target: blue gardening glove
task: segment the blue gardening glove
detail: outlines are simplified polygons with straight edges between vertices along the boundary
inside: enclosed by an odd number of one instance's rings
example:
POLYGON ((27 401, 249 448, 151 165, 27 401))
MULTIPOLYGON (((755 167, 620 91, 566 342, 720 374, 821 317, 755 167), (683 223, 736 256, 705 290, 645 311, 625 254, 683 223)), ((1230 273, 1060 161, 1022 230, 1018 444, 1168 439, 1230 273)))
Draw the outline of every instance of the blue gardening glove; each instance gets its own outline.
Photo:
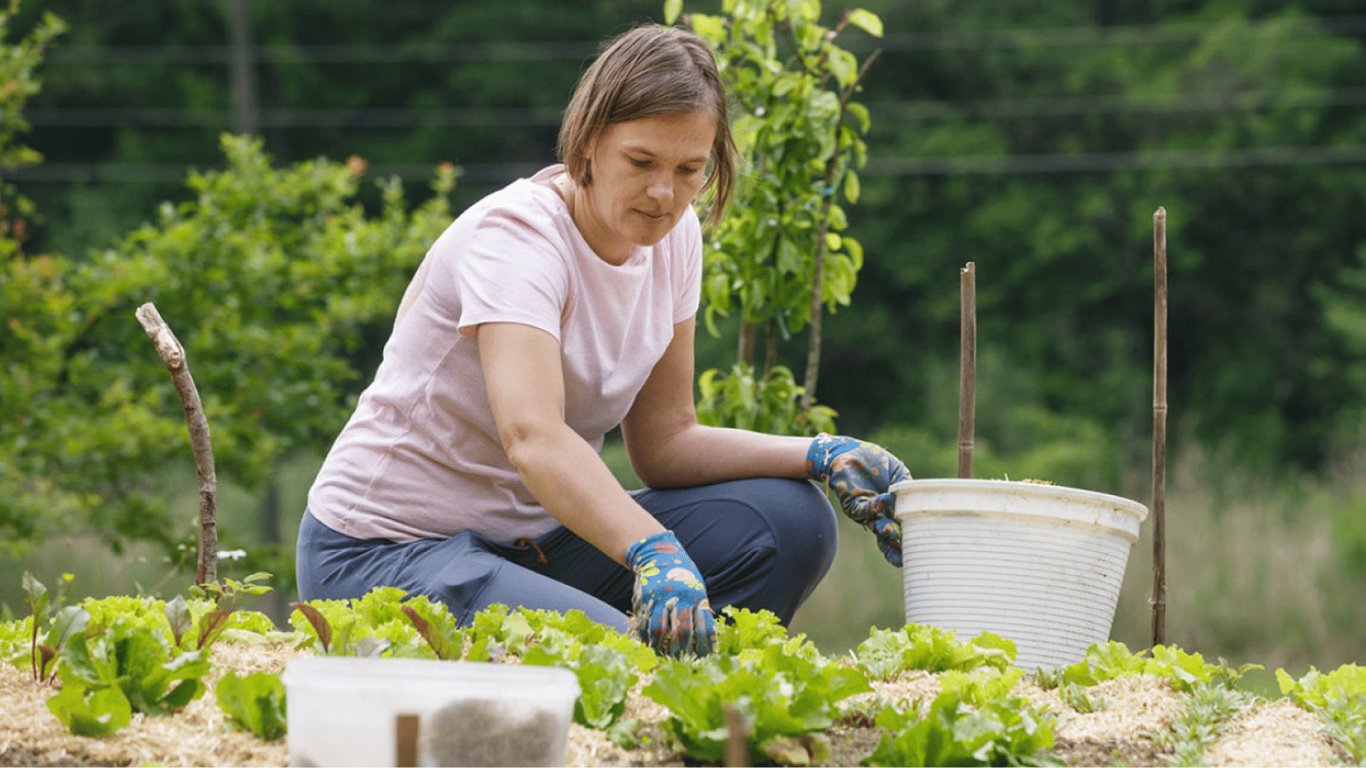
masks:
POLYGON ((887 561, 898 568, 902 566, 901 529, 894 516, 894 495, 888 491, 892 484, 911 479, 910 473, 901 461, 880 446, 845 436, 834 436, 822 433, 812 440, 807 453, 807 473, 811 479, 827 483, 835 492, 846 515, 875 534, 880 550, 887 561))
POLYGON ((700 573, 672 531, 666 530, 638 540, 627 549, 625 562, 635 573, 630 631, 659 653, 678 656, 686 652, 700 656, 710 653, 714 646, 716 633, 714 617, 700 573))

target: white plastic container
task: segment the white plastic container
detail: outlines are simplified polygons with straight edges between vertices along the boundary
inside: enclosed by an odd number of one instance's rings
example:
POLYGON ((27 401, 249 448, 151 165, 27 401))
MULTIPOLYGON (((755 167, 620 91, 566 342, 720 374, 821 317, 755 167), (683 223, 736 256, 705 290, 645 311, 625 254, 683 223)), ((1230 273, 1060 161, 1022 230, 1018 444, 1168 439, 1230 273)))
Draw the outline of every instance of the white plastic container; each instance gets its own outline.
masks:
POLYGON ((289 661, 282 677, 287 689, 289 764, 299 766, 395 766, 397 758, 397 720, 400 715, 418 715, 417 761, 423 765, 564 765, 569 726, 580 690, 574 672, 561 668, 485 663, 383 658, 301 657, 289 661))
POLYGON ((954 630, 961 641, 988 630, 1016 642, 1016 666, 1031 671, 1037 668, 1049 669, 1082 660, 1089 645, 1108 640, 1128 555, 1148 511, 1145 505, 1117 496, 1055 485, 1005 481, 960 479, 923 479, 895 484, 896 516, 902 527, 904 597, 907 622, 954 630))

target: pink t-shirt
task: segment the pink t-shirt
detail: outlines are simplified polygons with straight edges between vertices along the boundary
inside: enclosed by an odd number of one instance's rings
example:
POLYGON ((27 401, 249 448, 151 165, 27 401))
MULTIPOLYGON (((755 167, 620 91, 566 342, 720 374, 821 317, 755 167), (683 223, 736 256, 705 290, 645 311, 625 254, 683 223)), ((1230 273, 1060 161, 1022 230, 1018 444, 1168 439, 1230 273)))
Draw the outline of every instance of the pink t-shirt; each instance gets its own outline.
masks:
POLYGON ((697 313, 701 274, 700 223, 692 210, 654 247, 637 247, 625 264, 613 266, 600 259, 583 238, 549 180, 563 168, 557 164, 490 195, 461 214, 432 245, 404 296, 408 309, 395 324, 373 383, 362 393, 357 408, 332 447, 308 496, 308 509, 325 525, 348 536, 403 541, 473 530, 503 541, 545 533, 558 524, 532 496, 507 458, 488 401, 474 331, 481 322, 515 322, 547 331, 560 342, 564 379, 566 424, 600 451, 605 434, 619 424, 673 337, 673 326, 697 313))

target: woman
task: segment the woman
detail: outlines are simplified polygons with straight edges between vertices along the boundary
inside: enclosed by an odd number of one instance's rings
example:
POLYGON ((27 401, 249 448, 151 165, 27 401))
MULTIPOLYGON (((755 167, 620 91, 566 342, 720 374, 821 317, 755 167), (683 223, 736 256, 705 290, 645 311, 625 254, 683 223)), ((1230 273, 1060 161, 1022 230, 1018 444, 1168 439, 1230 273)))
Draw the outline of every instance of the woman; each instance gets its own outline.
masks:
POLYGON ((875 446, 844 437, 801 438, 699 426, 693 400, 695 314, 700 300, 701 226, 691 206, 701 192, 715 186, 711 220, 719 219, 734 182, 735 150, 729 130, 724 92, 710 50, 690 31, 649 25, 631 30, 612 41, 581 78, 564 116, 558 149, 562 162, 492 194, 463 213, 433 245, 404 295, 379 370, 329 454, 310 493, 298 544, 298 581, 301 598, 354 598, 381 584, 443 600, 461 622, 492 603, 558 610, 580 609, 598 621, 634 631, 661 652, 705 654, 714 642, 713 604, 772 610, 786 623, 830 567, 836 546, 835 519, 825 496, 808 479, 831 483, 846 511, 873 530, 890 561, 900 564, 899 530, 890 514, 888 485, 909 475, 899 461, 875 446), (649 488, 627 494, 598 456, 605 435, 620 424, 633 468, 649 488))

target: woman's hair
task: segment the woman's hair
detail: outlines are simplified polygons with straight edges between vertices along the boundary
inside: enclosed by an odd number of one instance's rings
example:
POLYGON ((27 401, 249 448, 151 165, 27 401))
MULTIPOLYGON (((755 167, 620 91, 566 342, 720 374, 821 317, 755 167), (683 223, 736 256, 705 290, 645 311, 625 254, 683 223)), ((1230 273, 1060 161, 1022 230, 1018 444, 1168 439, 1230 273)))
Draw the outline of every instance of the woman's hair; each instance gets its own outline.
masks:
POLYGON ((715 225, 721 218, 735 184, 737 153, 729 125, 725 92, 713 55, 703 40, 687 29, 649 24, 634 28, 607 42, 599 56, 581 77, 562 119, 557 152, 572 178, 583 187, 592 184, 592 174, 586 150, 608 125, 645 118, 707 110, 715 116, 717 125, 711 153, 711 170, 702 190, 715 186, 715 194, 706 222, 715 225))

